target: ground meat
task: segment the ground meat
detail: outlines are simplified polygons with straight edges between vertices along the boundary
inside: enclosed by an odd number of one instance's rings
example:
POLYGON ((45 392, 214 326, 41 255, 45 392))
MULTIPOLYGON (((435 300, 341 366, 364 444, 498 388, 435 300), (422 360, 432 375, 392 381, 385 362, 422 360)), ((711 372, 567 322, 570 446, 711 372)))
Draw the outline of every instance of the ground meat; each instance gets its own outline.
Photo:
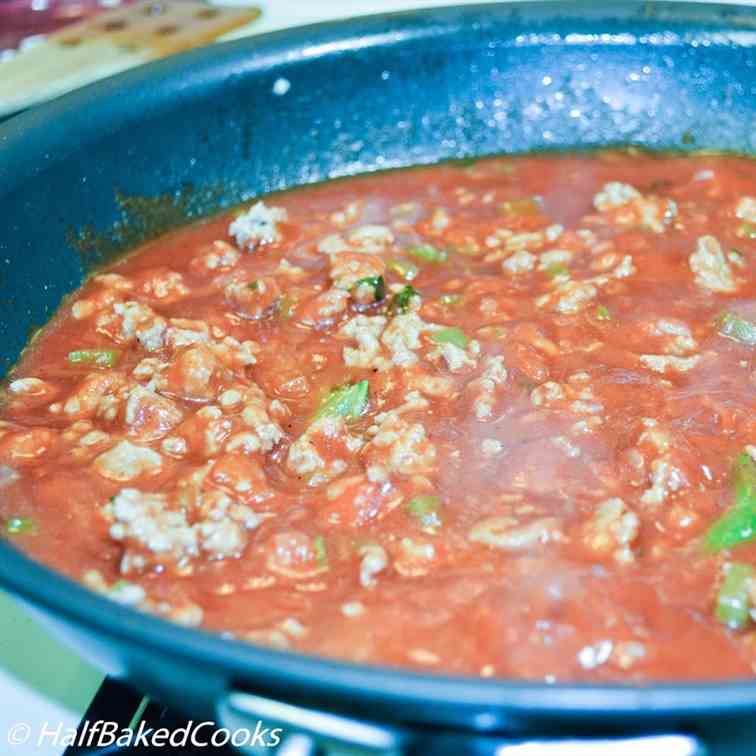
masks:
POLYGON ((538 680, 618 681, 749 676, 756 663, 756 597, 752 589, 756 547, 739 521, 749 511, 752 486, 737 477, 756 463, 756 303, 756 185, 751 160, 730 156, 667 157, 612 152, 593 155, 509 157, 381 173, 268 197, 157 239, 89 279, 37 336, 6 383, 0 415, 0 515, 6 534, 21 548, 115 601, 174 621, 300 652, 456 674, 538 680))

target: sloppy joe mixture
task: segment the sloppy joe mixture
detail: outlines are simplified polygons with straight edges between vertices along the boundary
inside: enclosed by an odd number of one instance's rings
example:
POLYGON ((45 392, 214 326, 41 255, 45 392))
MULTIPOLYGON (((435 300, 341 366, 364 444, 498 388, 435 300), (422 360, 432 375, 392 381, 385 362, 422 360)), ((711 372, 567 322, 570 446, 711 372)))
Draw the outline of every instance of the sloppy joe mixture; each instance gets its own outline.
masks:
POLYGON ((277 195, 160 238, 89 279, 33 341, 7 383, 0 430, 0 506, 5 536, 28 553, 115 600, 188 625, 200 625, 251 642, 352 660, 479 676, 559 680, 630 680, 745 677, 756 669, 756 174, 751 159, 724 156, 670 157, 616 152, 590 155, 496 158, 353 178, 277 195))

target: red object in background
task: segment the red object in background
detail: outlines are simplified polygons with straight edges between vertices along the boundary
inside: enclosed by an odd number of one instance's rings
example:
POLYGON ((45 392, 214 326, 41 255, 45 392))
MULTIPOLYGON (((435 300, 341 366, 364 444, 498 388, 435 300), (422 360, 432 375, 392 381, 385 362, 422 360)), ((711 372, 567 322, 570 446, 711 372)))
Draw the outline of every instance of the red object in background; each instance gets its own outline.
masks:
POLYGON ((71 22, 78 21, 93 15, 107 8, 129 4, 132 0, 0 0, 0 51, 17 48, 24 39, 35 35, 48 33, 56 30, 71 22))

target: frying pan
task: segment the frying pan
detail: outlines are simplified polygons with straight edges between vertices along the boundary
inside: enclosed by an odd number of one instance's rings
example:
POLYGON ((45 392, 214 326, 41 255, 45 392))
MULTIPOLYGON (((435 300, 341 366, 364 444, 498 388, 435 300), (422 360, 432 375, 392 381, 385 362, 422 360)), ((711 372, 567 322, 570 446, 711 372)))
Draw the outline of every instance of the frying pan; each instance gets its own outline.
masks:
MULTIPOLYGON (((634 144, 655 149, 756 151, 756 12, 736 6, 622 2, 482 5, 369 17, 302 28, 209 48, 143 67, 79 91, 9 121, 0 130, 0 362, 7 371, 29 336, 91 269, 125 247, 177 223, 264 192, 355 173, 492 153, 634 144)), ((4 543, 0 544, 0 585, 16 594, 73 646, 108 672, 195 716, 213 716, 231 726, 263 719, 312 736, 289 743, 310 750, 315 742, 350 740, 368 751, 463 752, 459 732, 472 752, 560 754, 645 754, 653 742, 665 756, 698 754, 744 741, 756 712, 756 682, 624 685, 558 684, 436 676, 345 663, 266 649, 179 627, 111 603, 39 565, 4 543), (511 750, 530 742, 535 751, 511 750)))

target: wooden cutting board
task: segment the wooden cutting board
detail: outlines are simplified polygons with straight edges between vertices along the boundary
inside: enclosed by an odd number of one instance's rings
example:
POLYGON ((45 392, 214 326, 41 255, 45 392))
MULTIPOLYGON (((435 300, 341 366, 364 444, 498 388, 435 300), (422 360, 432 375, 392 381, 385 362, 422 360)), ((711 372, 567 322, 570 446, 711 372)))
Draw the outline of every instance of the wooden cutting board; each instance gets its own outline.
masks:
POLYGON ((0 65, 0 115, 11 114, 96 80, 146 62, 210 43, 223 35, 249 24, 261 15, 258 7, 235 7, 210 5, 200 0, 141 0, 133 4, 103 12, 91 18, 65 27, 0 65))

